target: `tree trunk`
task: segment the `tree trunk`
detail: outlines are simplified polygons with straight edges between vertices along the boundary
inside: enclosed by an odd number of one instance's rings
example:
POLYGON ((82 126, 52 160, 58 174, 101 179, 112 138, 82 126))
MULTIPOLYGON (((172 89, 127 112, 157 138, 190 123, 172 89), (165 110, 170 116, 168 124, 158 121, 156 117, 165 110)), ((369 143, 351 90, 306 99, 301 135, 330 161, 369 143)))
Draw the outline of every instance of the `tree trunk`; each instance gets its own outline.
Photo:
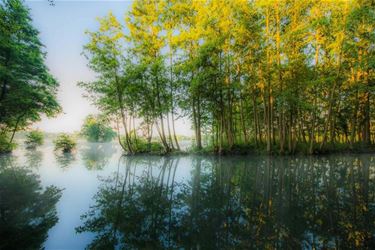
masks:
POLYGON ((134 153, 129 136, 129 132, 128 132, 126 120, 125 113, 124 113, 125 111, 122 98, 122 93, 120 87, 118 77, 116 73, 115 75, 116 89, 117 93, 117 97, 121 115, 122 121, 124 127, 125 133, 125 138, 128 150, 131 154, 134 153))
POLYGON ((12 143, 16 132, 18 128, 19 123, 21 119, 21 118, 25 115, 23 114, 18 117, 12 133, 9 143, 11 144, 12 143))

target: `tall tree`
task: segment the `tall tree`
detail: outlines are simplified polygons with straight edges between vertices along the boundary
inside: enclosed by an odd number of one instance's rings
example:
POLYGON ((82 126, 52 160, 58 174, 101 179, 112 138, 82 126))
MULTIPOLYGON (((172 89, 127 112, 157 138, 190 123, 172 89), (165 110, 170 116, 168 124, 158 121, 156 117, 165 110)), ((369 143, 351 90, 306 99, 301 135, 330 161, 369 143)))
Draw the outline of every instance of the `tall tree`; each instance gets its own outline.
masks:
POLYGON ((44 114, 51 117, 61 110, 56 98, 58 83, 49 72, 45 64, 45 58, 46 54, 43 50, 43 46, 38 36, 39 32, 32 26, 32 20, 30 16, 28 8, 24 6, 22 1, 18 0, 5 0, 0 6, 0 114, 0 132, 2 137, 10 133, 9 143, 11 143, 16 131, 24 128, 31 123, 40 120, 40 115, 44 114))

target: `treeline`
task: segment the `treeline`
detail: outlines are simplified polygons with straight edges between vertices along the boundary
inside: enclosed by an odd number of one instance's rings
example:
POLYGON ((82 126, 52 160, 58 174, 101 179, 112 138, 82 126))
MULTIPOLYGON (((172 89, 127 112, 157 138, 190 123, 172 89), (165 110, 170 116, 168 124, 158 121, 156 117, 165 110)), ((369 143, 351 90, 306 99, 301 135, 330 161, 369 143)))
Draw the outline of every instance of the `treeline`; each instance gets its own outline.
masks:
POLYGON ((203 1, 181 0, 167 0, 153 1, 135 0, 123 23, 111 14, 99 19, 100 25, 99 30, 87 32, 90 39, 84 50, 90 66, 97 74, 97 81, 81 84, 99 107, 109 116, 113 117, 125 139, 120 141, 124 149, 132 153, 135 149, 137 130, 141 129, 151 142, 153 129, 157 132, 166 151, 179 148, 174 123, 179 116, 186 116, 191 119, 195 135, 196 148, 202 149, 205 137, 208 144, 218 153, 241 145, 253 145, 271 152, 293 153, 300 147, 310 154, 338 144, 345 144, 352 147, 357 144, 370 145, 375 139, 375 132, 372 128, 374 114, 372 110, 375 73, 375 2, 370 0, 346 0, 336 1, 314 0, 262 0, 256 1, 234 0, 207 0, 203 1), (136 128, 134 119, 142 120, 141 127, 136 128))
POLYGON ((13 141, 16 131, 23 129, 32 123, 39 120, 41 113, 51 117, 61 110, 56 98, 58 84, 56 80, 49 72, 45 64, 45 58, 46 54, 43 50, 43 46, 38 37, 39 32, 32 26, 32 20, 29 13, 29 9, 23 5, 23 1, 19 0, 4 0, 0 2, 0 152, 11 151, 13 147, 13 141))

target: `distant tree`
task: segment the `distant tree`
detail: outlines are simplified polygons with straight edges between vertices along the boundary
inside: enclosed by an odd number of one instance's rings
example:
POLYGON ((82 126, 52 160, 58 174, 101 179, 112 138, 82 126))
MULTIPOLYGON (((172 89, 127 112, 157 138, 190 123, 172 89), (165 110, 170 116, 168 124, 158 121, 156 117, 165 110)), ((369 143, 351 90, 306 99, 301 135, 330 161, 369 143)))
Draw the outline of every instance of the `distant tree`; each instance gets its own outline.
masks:
POLYGON ((54 140, 55 148, 56 152, 57 150, 61 150, 65 153, 71 152, 76 146, 77 143, 73 137, 67 134, 62 133, 54 140))
POLYGON ((48 117, 52 116, 61 110, 56 98, 58 84, 56 80, 49 72, 45 64, 45 60, 46 54, 43 50, 43 46, 38 36, 39 32, 31 25, 32 20, 29 13, 29 9, 24 6, 22 1, 18 0, 4 0, 0 5, 0 108, 0 136, 7 139, 8 143, 11 144, 13 140, 15 132, 24 128, 33 122, 40 120, 40 115, 44 113, 48 117))
POLYGON ((88 141, 95 142, 107 142, 112 140, 116 135, 116 134, 112 129, 111 127, 107 125, 103 119, 99 116, 97 116, 89 115, 85 120, 82 129, 81 133, 86 137, 88 141))
POLYGON ((34 131, 30 131, 26 136, 26 138, 25 143, 27 148, 34 148, 43 144, 44 140, 44 135, 41 131, 35 130, 34 131))

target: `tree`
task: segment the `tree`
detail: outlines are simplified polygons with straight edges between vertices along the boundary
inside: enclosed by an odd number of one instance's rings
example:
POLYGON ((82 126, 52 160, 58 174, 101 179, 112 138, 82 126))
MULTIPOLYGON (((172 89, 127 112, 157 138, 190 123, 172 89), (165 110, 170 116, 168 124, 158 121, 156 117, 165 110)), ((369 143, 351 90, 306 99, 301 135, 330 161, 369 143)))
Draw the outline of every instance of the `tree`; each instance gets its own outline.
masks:
POLYGON ((25 143, 27 148, 35 148, 38 146, 42 145, 44 141, 44 135, 41 131, 35 130, 31 131, 26 135, 26 138, 25 143))
MULTIPOLYGON (((207 145, 219 154, 241 147, 263 149, 269 153, 292 154, 298 150, 312 154, 334 149, 340 144, 349 149, 356 144, 367 147, 375 141, 375 132, 372 127, 373 120, 374 64, 374 26, 375 14, 373 1, 355 0, 326 1, 268 0, 250 1, 246 0, 222 1, 163 0, 155 1, 135 0, 126 16, 126 27, 116 22, 106 22, 95 41, 106 40, 105 31, 116 30, 112 35, 113 39, 121 39, 121 46, 111 46, 112 52, 119 56, 118 71, 124 85, 121 89, 123 108, 129 116, 141 120, 141 124, 147 127, 150 143, 153 129, 157 131, 166 153, 179 146, 177 140, 173 140, 175 116, 190 118, 194 132, 196 145, 199 150, 207 145), (125 27, 130 31, 124 32, 125 27)), ((100 96, 114 97, 108 93, 102 96, 101 88, 94 84, 90 90, 100 96)), ((104 64, 110 56, 96 57, 95 64, 104 64)), ((109 15, 104 20, 114 19, 109 15)))
MULTIPOLYGON (((100 25, 99 31, 95 32, 87 32, 90 38, 90 42, 84 47, 85 55, 89 61, 89 67, 99 74, 98 80, 86 83, 80 83, 79 85, 84 88, 90 93, 90 97, 101 110, 109 115, 116 117, 117 127, 119 128, 119 119, 121 122, 125 136, 125 144, 119 141, 124 150, 133 153, 133 149, 128 122, 129 116, 129 111, 127 104, 130 100, 125 92, 129 85, 128 69, 129 61, 125 56, 123 49, 124 43, 124 36, 122 26, 113 15, 111 12, 106 18, 99 19, 100 25)), ((118 129, 118 133, 121 131, 118 129)))
POLYGON ((103 117, 90 115, 88 116, 87 116, 82 127, 81 133, 86 137, 88 141, 95 142, 106 142, 110 141, 114 138, 116 134, 112 129, 110 126, 106 125, 106 121, 101 118, 103 117))
POLYGON ((69 153, 74 149, 75 149, 77 144, 74 138, 68 134, 62 133, 63 134, 59 134, 57 138, 54 140, 55 150, 55 151, 60 150, 62 150, 63 153, 69 153))
POLYGON ((0 42, 0 134, 3 138, 7 137, 10 143, 12 143, 15 132, 26 127, 31 123, 40 120, 40 115, 44 113, 48 117, 52 116, 61 110, 56 98, 58 83, 49 72, 45 64, 45 54, 41 43, 38 36, 38 31, 32 26, 29 11, 20 0, 5 0, 0 6, 0 32, 1 30, 0 42))

